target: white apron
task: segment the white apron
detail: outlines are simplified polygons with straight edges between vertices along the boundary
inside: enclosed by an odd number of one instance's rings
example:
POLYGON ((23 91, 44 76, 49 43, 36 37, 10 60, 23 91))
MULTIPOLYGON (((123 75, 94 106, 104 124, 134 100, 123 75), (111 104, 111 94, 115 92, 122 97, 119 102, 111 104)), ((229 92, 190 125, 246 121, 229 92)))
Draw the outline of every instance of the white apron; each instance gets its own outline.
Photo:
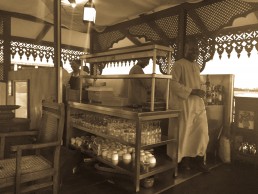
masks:
POLYGON ((205 155, 207 146, 209 141, 207 119, 205 107, 203 100, 197 96, 189 96, 188 99, 183 101, 183 110, 180 116, 179 121, 179 133, 178 156, 178 163, 182 160, 183 157, 194 157, 198 155, 203 156, 205 155))

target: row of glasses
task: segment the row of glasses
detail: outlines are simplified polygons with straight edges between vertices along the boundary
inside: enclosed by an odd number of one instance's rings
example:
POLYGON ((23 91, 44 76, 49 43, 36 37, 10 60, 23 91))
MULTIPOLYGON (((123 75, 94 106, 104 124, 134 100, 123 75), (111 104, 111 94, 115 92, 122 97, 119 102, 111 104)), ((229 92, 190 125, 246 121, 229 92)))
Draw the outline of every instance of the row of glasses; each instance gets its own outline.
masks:
POLYGON ((161 140, 161 133, 160 120, 156 120, 152 121, 144 122, 142 125, 141 142, 144 145, 154 144, 160 142, 161 140))
POLYGON ((122 135, 122 139, 127 142, 131 143, 135 143, 136 137, 136 122, 130 121, 128 122, 127 122, 124 128, 122 135))
POLYGON ((109 117, 107 133, 112 136, 119 138, 121 138, 125 141, 127 142, 134 143, 135 141, 135 136, 136 124, 134 121, 130 120, 113 117, 111 117, 110 119, 109 117))
MULTIPOLYGON (((135 143, 136 137, 136 122, 134 122, 130 120, 126 120, 118 118, 112 118, 108 124, 108 134, 116 137, 121 138, 125 141, 131 143, 135 143)), ((142 126, 141 139, 141 144, 145 145, 149 144, 153 144, 161 141, 161 134, 160 121, 156 120, 158 121, 152 121, 144 122, 142 126)))
POLYGON ((84 127, 88 129, 88 130, 95 131, 97 132, 106 134, 107 132, 108 116, 96 113, 85 113, 81 114, 76 114, 72 115, 72 120, 71 118, 72 123, 83 126, 84 127))
MULTIPOLYGON (((87 112, 83 114, 77 114, 72 117, 72 122, 83 126, 89 130, 95 131, 100 133, 107 134, 114 137, 120 138, 127 142, 131 143, 135 143, 136 139, 136 122, 132 120, 124 119, 121 118, 108 116, 97 113, 91 113, 87 112)), ((161 133, 160 120, 154 120, 152 121, 147 121, 142 123, 141 140, 141 144, 144 145, 154 144, 160 142, 161 140, 161 133)))

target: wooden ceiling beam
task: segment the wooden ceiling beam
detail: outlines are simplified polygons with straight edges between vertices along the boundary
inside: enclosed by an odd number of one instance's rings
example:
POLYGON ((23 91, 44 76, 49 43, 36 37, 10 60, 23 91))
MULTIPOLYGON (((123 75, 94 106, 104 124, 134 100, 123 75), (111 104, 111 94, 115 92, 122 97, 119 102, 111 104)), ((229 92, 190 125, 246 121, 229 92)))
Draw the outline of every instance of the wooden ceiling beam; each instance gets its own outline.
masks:
POLYGON ((145 24, 149 25, 149 27, 150 27, 159 35, 161 39, 161 43, 165 45, 168 45, 170 42, 170 40, 161 28, 153 21, 150 22, 145 24))
POLYGON ((256 18, 258 19, 258 11, 255 11, 254 13, 256 18))
POLYGON ((192 18, 194 22, 197 26, 200 31, 205 35, 212 33, 210 32, 202 21, 202 20, 196 12, 195 10, 191 10, 187 12, 189 16, 190 17, 192 18))
POLYGON ((166 34, 164 32, 157 24, 154 19, 150 20, 148 16, 147 18, 145 15, 140 15, 140 17, 143 21, 144 22, 152 29, 161 37, 161 43, 165 45, 169 45, 168 44, 170 41, 166 34))
POLYGON ((35 41, 37 43, 41 42, 50 29, 51 27, 51 25, 47 24, 46 25, 45 24, 43 28, 36 38, 35 41))
MULTIPOLYGON (((175 16, 179 14, 180 12, 180 10, 179 9, 175 10, 174 8, 172 11, 170 7, 169 9, 160 11, 159 12, 155 12, 151 14, 148 14, 144 15, 144 20, 148 22, 164 17, 169 16, 175 16)), ((127 28, 135 25, 142 24, 143 20, 141 17, 137 17, 137 18, 120 23, 111 26, 105 27, 107 28, 103 31, 106 32, 112 31, 118 29, 127 28)))
POLYGON ((19 13, 6 11, 0 10, 0 15, 4 15, 9 16, 11 17, 20 19, 34 22, 42 23, 47 24, 52 24, 36 17, 30 15, 19 13))
MULTIPOLYGON (((13 41, 22 42, 30 44, 35 44, 35 40, 33 39, 21 37, 13 36, 11 36, 11 40, 13 41)), ((74 50, 77 50, 83 52, 88 52, 84 50, 86 49, 82 47, 68 45, 66 44, 61 44, 62 48, 74 50)), ((47 46, 52 47, 54 46, 54 43, 53 42, 45 41, 41 41, 39 45, 47 46)), ((2 38, 1 34, 0 37, 1 38, 2 38)))
MULTIPOLYGON (((40 19, 36 17, 30 15, 19 13, 6 11, 0 10, 0 15, 7 16, 12 17, 10 18, 15 18, 28 21, 40 23, 49 25, 53 26, 53 23, 48 22, 42 19, 40 19)), ((68 29, 67 27, 62 25, 61 28, 68 29)))
POLYGON ((186 30, 184 29, 186 29, 187 21, 187 12, 183 7, 182 9, 179 16, 178 26, 178 30, 177 43, 178 49, 176 55, 176 60, 180 59, 184 57, 184 50, 186 34, 186 30))

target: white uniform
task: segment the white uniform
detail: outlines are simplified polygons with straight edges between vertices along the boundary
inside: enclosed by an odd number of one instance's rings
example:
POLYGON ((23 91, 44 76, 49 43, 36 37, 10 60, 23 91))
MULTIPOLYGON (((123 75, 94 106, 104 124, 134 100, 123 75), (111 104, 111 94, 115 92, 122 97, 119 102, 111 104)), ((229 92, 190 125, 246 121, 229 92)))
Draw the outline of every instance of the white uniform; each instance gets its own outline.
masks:
POLYGON ((208 126, 206 113, 204 101, 199 97, 194 95, 190 95, 192 89, 200 89, 200 70, 198 64, 194 62, 191 62, 185 59, 179 59, 174 65, 172 71, 172 77, 170 93, 170 108, 175 109, 179 109, 182 111, 179 118, 179 133, 178 156, 178 162, 180 162, 183 157, 189 157, 204 156, 208 143, 209 139, 208 132, 208 126))

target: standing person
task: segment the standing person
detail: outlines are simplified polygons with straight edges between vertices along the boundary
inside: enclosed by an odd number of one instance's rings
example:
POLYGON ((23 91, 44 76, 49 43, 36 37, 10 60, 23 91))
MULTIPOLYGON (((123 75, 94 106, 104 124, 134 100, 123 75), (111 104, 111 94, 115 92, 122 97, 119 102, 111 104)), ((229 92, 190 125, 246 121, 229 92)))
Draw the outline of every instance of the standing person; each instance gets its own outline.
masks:
POLYGON ((195 62, 199 54, 198 43, 195 39, 187 40, 185 45, 184 58, 181 59, 175 62, 172 69, 171 94, 171 100, 170 105, 172 109, 180 109, 181 113, 179 119, 179 133, 178 156, 179 167, 187 169, 194 168, 200 171, 204 172, 208 172, 209 170, 204 163, 204 155, 205 155, 209 139, 208 132, 208 126, 205 106, 203 98, 206 92, 200 89, 201 84, 200 75, 200 70, 199 65, 195 62))
POLYGON ((69 80, 71 75, 70 74, 64 67, 63 64, 62 60, 60 64, 61 69, 61 73, 62 85, 62 91, 63 89, 62 94, 63 94, 62 98, 63 102, 66 102, 67 98, 67 87, 69 84, 69 80))
MULTIPOLYGON (((128 99, 129 105, 136 107, 141 107, 147 100, 148 93, 150 93, 151 87, 151 81, 147 79, 139 79, 133 78, 135 79, 130 79, 128 89, 128 99)), ((143 68, 145 68, 149 63, 149 59, 139 59, 137 63, 130 69, 129 75, 138 74, 144 74, 143 68)))
MULTIPOLYGON (((70 89, 77 90, 81 89, 80 88, 80 75, 90 75, 87 72, 83 71, 80 70, 81 61, 79 59, 77 60, 73 60, 71 63, 71 67, 73 71, 72 70, 71 76, 69 81, 70 89)), ((90 85, 91 85, 90 81, 89 80, 84 78, 82 84, 83 84, 83 88, 85 88, 89 86, 90 85)))
POLYGON ((88 66, 83 66, 83 72, 84 70, 87 74, 88 73, 89 76, 90 72, 90 71, 88 66))
POLYGON ((71 76, 69 72, 64 68, 63 63, 61 60, 60 66, 62 70, 62 76, 63 86, 67 86, 67 85, 69 82, 70 76, 71 76))

